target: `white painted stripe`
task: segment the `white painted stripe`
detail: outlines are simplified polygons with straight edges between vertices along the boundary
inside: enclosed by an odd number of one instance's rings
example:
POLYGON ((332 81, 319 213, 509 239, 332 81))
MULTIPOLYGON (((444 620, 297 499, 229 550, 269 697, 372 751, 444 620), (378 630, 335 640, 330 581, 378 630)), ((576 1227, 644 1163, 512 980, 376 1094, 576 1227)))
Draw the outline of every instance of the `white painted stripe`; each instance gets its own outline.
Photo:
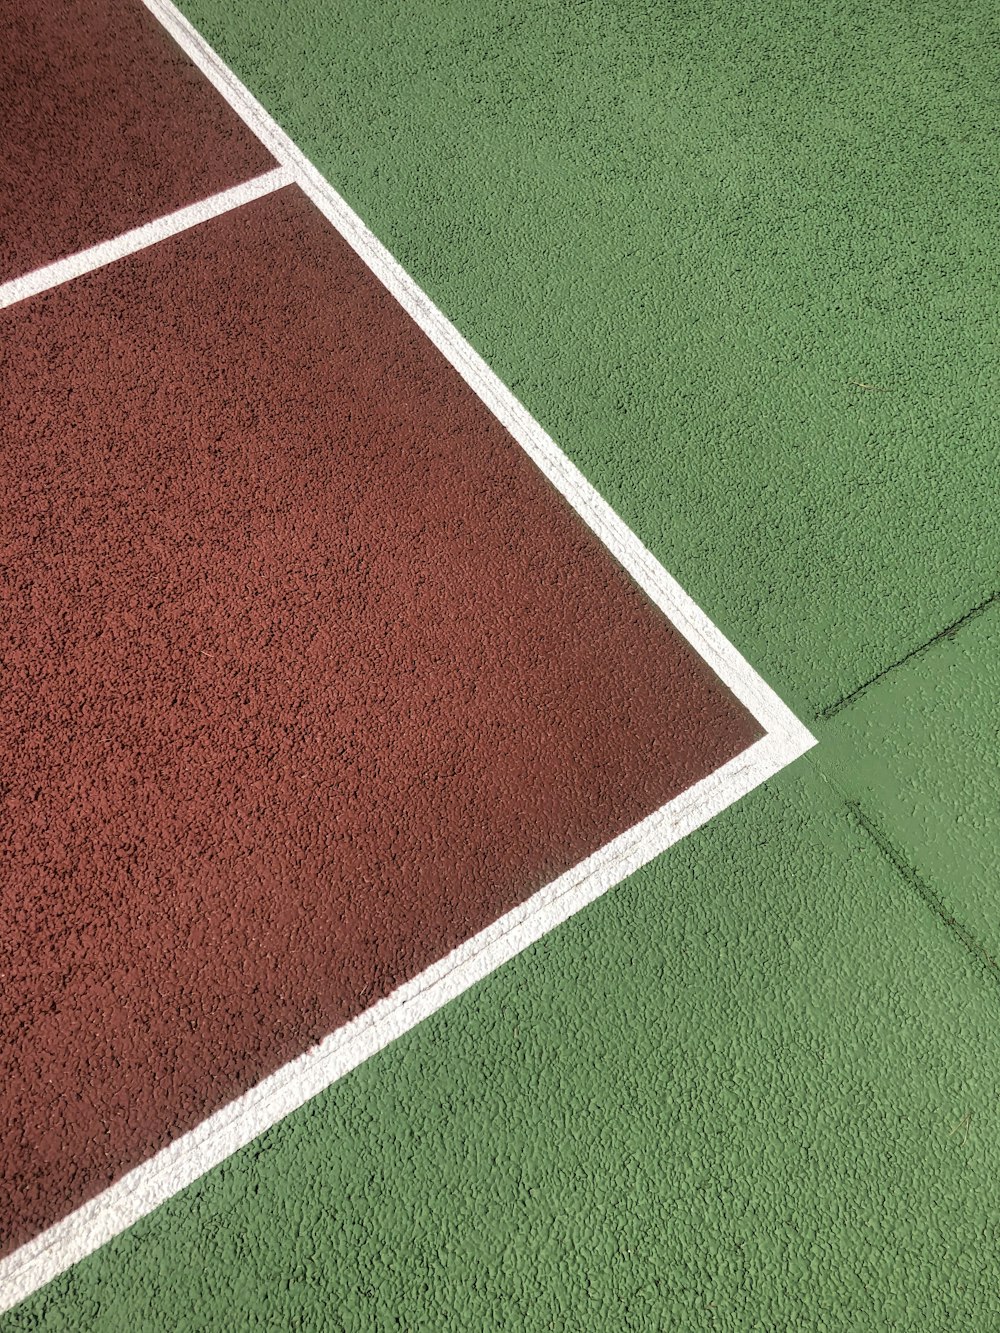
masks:
POLYGON ((765 728, 767 736, 604 847, 351 1022, 222 1109, 0 1263, 0 1314, 114 1237, 364 1061, 679 840, 768 779, 815 744, 815 739, 592 487, 572 463, 168 0, 143 1, 326 217, 335 226, 633 577, 765 728))
POLYGON ((0 1263, 0 1312, 5 1311, 114 1237, 457 996, 556 927, 661 852, 764 781, 788 762, 787 746, 779 736, 766 737, 559 878, 352 1021, 156 1154, 99 1195, 0 1263))
POLYGON ((0 308, 6 307, 102 267, 292 183, 293 177, 286 167, 280 166, 269 172, 123 233, 111 239, 34 270, 22 276, 0 285, 0 308))

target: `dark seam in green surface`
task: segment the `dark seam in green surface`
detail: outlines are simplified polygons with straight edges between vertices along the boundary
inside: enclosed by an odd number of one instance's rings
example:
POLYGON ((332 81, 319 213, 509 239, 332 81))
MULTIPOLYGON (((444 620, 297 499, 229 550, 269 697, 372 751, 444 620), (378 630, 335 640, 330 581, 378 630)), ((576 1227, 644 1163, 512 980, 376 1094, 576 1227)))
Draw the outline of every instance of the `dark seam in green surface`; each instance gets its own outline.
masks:
POLYGON ((816 713, 815 720, 828 720, 870 688, 896 669, 924 653, 940 641, 953 638, 958 631, 981 615, 1000 600, 1000 590, 994 592, 959 618, 917 647, 850 692, 816 713))
POLYGON ((1000 985, 1000 966, 966 926, 954 917, 943 900, 908 862, 880 828, 864 811, 858 802, 848 799, 845 804, 858 823, 900 874, 948 929, 957 937, 966 949, 982 966, 993 981, 1000 985))

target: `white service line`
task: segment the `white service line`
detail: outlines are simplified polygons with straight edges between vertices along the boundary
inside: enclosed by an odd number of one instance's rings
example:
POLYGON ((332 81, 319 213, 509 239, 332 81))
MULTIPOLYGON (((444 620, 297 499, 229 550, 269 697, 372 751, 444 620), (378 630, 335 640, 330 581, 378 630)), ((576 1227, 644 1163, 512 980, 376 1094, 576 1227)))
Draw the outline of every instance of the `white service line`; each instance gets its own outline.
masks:
POLYGON ((293 176, 285 166, 279 166, 259 176, 125 232, 109 240, 80 251, 0 285, 0 308, 4 308, 130 255, 203 222, 232 210, 292 183, 293 176))
POLYGON ((581 862, 377 1004, 186 1133, 71 1214, 0 1262, 0 1314, 115 1236, 552 929, 789 764, 815 744, 815 738, 669 574, 302 153, 169 0, 143 0, 147 7, 282 165, 286 181, 297 184, 342 235, 626 569, 768 733, 741 754, 581 862))

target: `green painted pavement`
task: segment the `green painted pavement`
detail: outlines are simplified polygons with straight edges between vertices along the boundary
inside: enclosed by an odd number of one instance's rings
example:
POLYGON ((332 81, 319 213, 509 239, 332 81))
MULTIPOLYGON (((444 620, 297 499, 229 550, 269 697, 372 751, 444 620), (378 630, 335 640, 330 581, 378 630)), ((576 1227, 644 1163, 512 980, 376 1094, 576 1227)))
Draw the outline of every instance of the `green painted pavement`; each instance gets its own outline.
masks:
POLYGON ((835 762, 842 789, 875 817, 879 832, 931 895, 940 898, 939 911, 955 918, 994 962, 996 981, 1000 983, 1000 804, 1000 604, 998 600, 950 638, 935 643, 926 653, 905 664, 833 720, 825 734, 827 767, 835 762))
POLYGON ((920 734, 895 671, 828 722, 813 717, 935 635, 995 589, 1000 562, 996 485, 994 125, 997 97, 988 8, 843 4, 649 5, 338 4, 185 0, 185 12, 652 549, 818 734, 818 749, 12 1314, 2 1331, 47 1329, 913 1329, 924 1333, 1000 1329, 998 1092, 1000 992, 989 970, 904 873, 910 857, 938 901, 966 907, 969 930, 990 926, 989 880, 975 877, 995 843, 996 775, 981 762, 991 679, 970 646, 969 690, 948 687, 940 645, 912 664, 920 734), (958 787, 972 794, 976 826, 959 865, 951 863, 958 787), (962 779, 910 809, 933 762, 953 762, 962 779))

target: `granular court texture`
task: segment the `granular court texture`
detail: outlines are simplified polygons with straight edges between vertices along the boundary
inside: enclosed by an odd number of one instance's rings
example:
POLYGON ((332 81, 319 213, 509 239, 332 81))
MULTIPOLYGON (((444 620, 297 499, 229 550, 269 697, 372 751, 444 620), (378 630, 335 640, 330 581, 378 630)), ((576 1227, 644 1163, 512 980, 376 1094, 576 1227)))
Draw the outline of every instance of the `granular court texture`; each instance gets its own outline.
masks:
POLYGON ((20 0, 0 6, 0 181, 0 283, 258 175, 275 165, 269 154, 140 3, 129 0, 20 0))
POLYGON ((294 186, 6 310, 0 318, 0 364, 9 404, 0 456, 3 642, 0 750, 6 755, 0 833, 3 898, 0 1213, 5 1251, 23 1242, 752 743, 762 732, 363 263, 294 186))
MULTIPOLYGON (((561 449, 548 455, 514 411, 500 413, 553 480, 567 459, 817 734, 810 755, 633 873, 609 863, 617 887, 461 995, 448 956, 0 1261, 1 1333, 230 1333, 239 1329, 623 1330, 992 1333, 1000 1329, 1000 1044, 996 870, 1000 712, 997 305, 995 4, 887 3, 469 4, 467 0, 180 0, 186 17, 561 449), (306 1069, 320 1072, 308 1089, 199 1158, 203 1136, 306 1069), (394 1034, 444 992, 448 1006, 397 1039, 340 1056, 346 1032, 394 1034)), ((374 527, 366 575, 325 537, 306 552, 297 533, 338 488, 333 459, 364 459, 377 387, 358 393, 327 440, 310 424, 337 368, 300 314, 331 321, 338 290, 307 256, 271 246, 263 285, 243 275, 259 246, 237 245, 216 267, 233 294, 167 279, 151 252, 44 298, 31 280, 0 293, 28 303, 0 319, 4 531, 0 535, 0 784, 0 1086, 14 1070, 51 1101, 0 1153, 39 1227, 48 1154, 53 1212, 123 1168, 129 1116, 155 1146, 213 1097, 182 1087, 177 1051, 209 1043, 212 1007, 263 1012, 249 969, 294 974, 300 949, 317 959, 303 1006, 345 962, 339 920, 319 944, 289 904, 322 894, 295 865, 346 862, 375 773, 351 795, 324 716, 356 764, 378 747, 347 716, 390 723, 409 707, 439 768, 446 722, 471 787, 491 781, 506 739, 481 758, 458 725, 482 700, 444 712, 367 657, 371 693, 351 644, 376 637, 362 601, 334 616, 330 565, 356 584, 398 557, 400 489, 380 509, 377 488, 350 494, 374 527), (163 1072, 179 1104, 157 1120, 144 1087, 163 1072), (264 366, 256 345, 269 340, 316 367, 264 366), (289 887, 258 889, 249 874, 270 854, 289 887), (96 1131, 89 1162, 68 1137, 77 1115, 96 1131), (283 459, 301 501, 281 526, 283 459), (153 965, 157 949, 187 964, 185 984, 153 965), (79 799, 68 817, 59 775, 76 767, 79 799), (301 462, 308 431, 335 480, 301 462), (180 503, 240 458, 242 476, 180 503), (286 632, 264 652, 257 610, 286 632), (145 607, 123 593, 145 559, 145 607), (216 513, 214 561, 196 554, 216 513), (78 669, 57 705, 54 672, 78 669), (261 736, 268 772, 248 763, 261 736)), ((24 245, 104 205, 121 155, 85 138, 123 141, 156 103, 145 168, 169 156, 176 186, 150 213, 200 198, 199 218, 234 205, 217 193, 267 156, 217 178, 219 105, 188 69, 178 106, 151 91, 183 66, 163 32, 142 106, 110 99, 53 143, 51 111, 89 101, 86 84, 45 68, 17 108, 0 107, 0 179, 30 133, 33 159, 0 190, 0 245, 24 245), (66 210, 78 152, 109 164, 91 201, 66 210), (180 151, 169 126, 197 98, 203 109, 180 151)), ((95 15, 117 14, 107 41, 145 21, 139 1, 45 0, 92 49, 95 15)), ((541 924, 551 885, 458 949, 482 978, 510 919, 541 924)), ((0 99, 40 41, 19 35, 41 6, 7 0, 0 99)), ((416 872, 392 868, 421 808, 408 794, 367 806, 397 836, 383 859, 401 894, 416 872)), ((451 632, 419 603, 381 621, 398 637, 409 614, 413 660, 451 632)), ((458 366, 471 363, 376 258, 375 270, 458 366)), ((213 236, 249 236, 277 202, 202 228, 190 272, 213 236)), ((272 1049, 236 1024, 218 1076, 272 1049)), ((153 187, 141 171, 101 227, 135 227, 129 200, 153 187)), ((554 792, 589 778, 598 746, 579 750, 554 792)), ((700 783, 650 822, 659 830, 699 803, 700 783)), ((318 200, 268 133, 280 176, 318 200)), ((484 445, 472 434, 456 452, 459 482, 484 445)), ((611 549, 672 617, 620 540, 611 549)), ((473 876, 446 866, 455 911, 473 876)), ((503 848, 513 802, 485 820, 503 848)), ((742 774, 771 736, 726 767, 742 774)), ((567 498, 594 514, 582 482, 567 498)), ((613 660, 638 671, 627 641, 613 660)))

